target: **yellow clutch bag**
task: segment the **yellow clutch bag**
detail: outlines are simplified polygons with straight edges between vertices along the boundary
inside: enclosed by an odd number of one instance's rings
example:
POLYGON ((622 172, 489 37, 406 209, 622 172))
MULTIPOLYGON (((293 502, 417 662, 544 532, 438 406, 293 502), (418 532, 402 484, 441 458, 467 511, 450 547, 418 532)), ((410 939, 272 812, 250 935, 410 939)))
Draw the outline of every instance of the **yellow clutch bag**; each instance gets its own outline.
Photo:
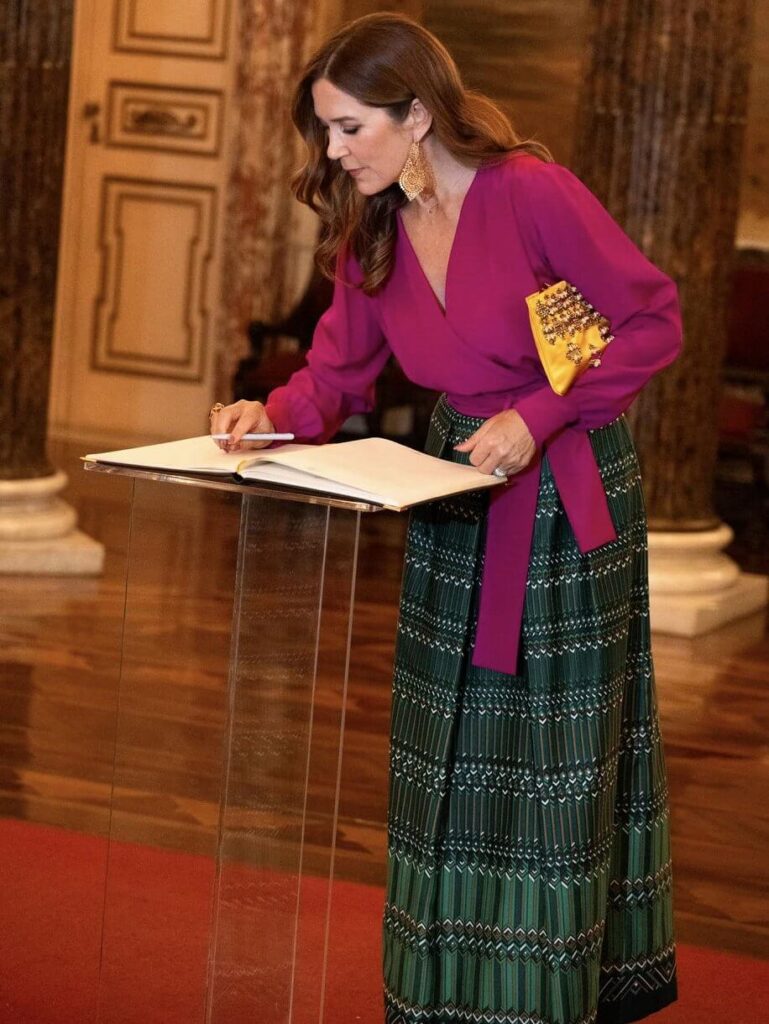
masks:
POLYGON ((532 331, 539 356, 549 382, 555 392, 563 396, 580 375, 590 367, 601 366, 601 354, 613 338, 609 322, 583 296, 575 286, 562 280, 526 297, 532 331))

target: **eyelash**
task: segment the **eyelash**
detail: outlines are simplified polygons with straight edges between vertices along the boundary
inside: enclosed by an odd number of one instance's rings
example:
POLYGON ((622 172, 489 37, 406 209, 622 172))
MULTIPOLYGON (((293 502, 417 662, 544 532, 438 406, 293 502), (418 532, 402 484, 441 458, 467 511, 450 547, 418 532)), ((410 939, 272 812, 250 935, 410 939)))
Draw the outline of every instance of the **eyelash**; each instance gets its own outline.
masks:
MULTIPOLYGON (((343 134, 354 135, 358 133, 359 127, 353 128, 343 128, 342 131, 343 134)), ((328 126, 324 125, 322 127, 324 132, 328 133, 328 126)))

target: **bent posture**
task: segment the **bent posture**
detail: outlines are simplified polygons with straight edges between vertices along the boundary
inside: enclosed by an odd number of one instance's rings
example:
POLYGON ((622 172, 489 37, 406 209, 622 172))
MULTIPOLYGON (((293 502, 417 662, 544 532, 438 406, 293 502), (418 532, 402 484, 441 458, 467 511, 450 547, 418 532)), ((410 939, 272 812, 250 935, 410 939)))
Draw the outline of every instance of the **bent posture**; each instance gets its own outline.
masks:
POLYGON ((405 17, 383 13, 354 21, 333 36, 310 61, 295 93, 294 120, 307 145, 308 160, 294 182, 297 197, 321 214, 318 262, 336 281, 332 305, 318 324, 306 366, 262 403, 240 402, 214 412, 212 432, 231 432, 234 449, 245 431, 291 431, 299 441, 324 442, 353 414, 372 409, 376 377, 392 353, 413 383, 441 392, 427 438, 428 453, 508 475, 507 485, 421 506, 410 519, 395 657, 390 744, 387 888, 383 927, 385 1024, 583 1024, 635 1021, 676 999, 666 776, 658 725, 649 632, 646 522, 636 453, 623 413, 647 380, 676 358, 681 340, 676 288, 641 253, 583 184, 538 144, 522 142, 492 102, 464 88, 450 55, 435 37, 405 17), (573 284, 610 323, 614 337, 599 366, 589 368, 562 397, 547 385, 532 337, 524 297, 561 278, 573 284))

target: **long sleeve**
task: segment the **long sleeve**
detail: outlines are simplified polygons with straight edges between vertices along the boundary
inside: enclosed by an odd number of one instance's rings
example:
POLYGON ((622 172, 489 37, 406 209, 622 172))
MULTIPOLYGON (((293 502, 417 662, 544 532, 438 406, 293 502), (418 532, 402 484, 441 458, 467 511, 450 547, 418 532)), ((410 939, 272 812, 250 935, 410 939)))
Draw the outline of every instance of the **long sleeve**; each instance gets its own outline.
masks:
POLYGON ((532 260, 537 260, 552 282, 563 278, 576 286, 589 302, 609 320, 614 339, 603 353, 600 367, 587 369, 564 396, 557 395, 547 383, 515 405, 539 446, 567 425, 590 429, 605 425, 624 412, 649 379, 677 358, 681 345, 681 320, 675 283, 647 259, 584 184, 564 166, 526 159, 514 180, 516 213, 532 260))
POLYGON ((374 404, 374 383, 389 357, 390 351, 380 325, 374 300, 358 289, 342 282, 348 281, 358 283, 363 275, 353 255, 343 251, 337 261, 337 276, 331 305, 318 322, 307 358, 307 365, 293 374, 287 383, 271 392, 266 403, 266 411, 277 431, 294 432, 297 441, 323 443, 333 436, 349 415, 371 411, 374 404))

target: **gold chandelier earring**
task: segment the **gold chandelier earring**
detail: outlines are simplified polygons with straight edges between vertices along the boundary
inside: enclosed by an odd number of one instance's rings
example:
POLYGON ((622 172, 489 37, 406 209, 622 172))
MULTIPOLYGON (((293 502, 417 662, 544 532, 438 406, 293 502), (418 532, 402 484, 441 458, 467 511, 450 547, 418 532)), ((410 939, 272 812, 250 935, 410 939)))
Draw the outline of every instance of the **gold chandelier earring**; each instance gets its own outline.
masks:
POLYGON ((400 187, 410 201, 417 198, 423 203, 435 197, 435 179, 430 165, 418 141, 413 141, 410 148, 409 153, 398 180, 400 187))

